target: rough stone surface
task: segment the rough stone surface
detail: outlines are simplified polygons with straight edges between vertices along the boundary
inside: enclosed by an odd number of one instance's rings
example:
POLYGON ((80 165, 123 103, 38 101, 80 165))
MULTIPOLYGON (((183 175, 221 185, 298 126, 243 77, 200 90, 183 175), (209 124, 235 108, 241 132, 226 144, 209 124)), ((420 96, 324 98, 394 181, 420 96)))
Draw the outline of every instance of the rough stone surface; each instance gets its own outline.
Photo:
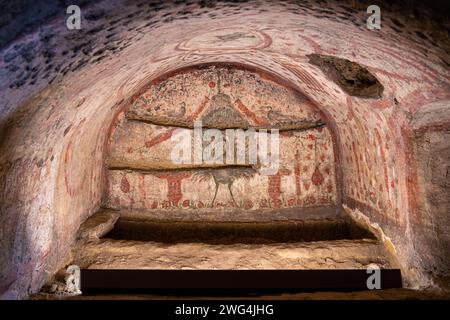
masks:
POLYGON ((366 68, 346 59, 342 59, 335 57, 316 54, 312 54, 307 56, 310 60, 311 63, 317 66, 342 88, 346 92, 351 95, 366 98, 382 98, 383 86, 374 75, 369 72, 366 68))
POLYGON ((414 198, 417 203, 417 210, 412 218, 413 226, 417 234, 414 245, 416 250, 421 253, 418 262, 427 272, 432 273, 439 277, 447 277, 450 270, 450 149, 450 130, 448 126, 450 122, 450 102, 449 100, 429 105, 420 112, 416 114, 412 121, 414 131, 412 140, 413 148, 412 158, 418 165, 415 174, 416 182, 413 190, 414 198))
POLYGON ((377 244, 376 240, 346 240, 285 244, 271 244, 257 245, 245 244, 223 245, 211 245, 199 243, 193 243, 169 245, 153 242, 102 239, 85 245, 76 252, 73 262, 83 268, 103 269, 177 269, 181 270, 194 269, 328 269, 363 269, 373 262, 385 269, 390 266, 389 261, 384 257, 382 248, 377 244))
POLYGON ((80 240, 86 240, 99 239, 113 229, 113 228, 120 216, 119 212, 115 212, 110 210, 103 210, 96 213, 90 217, 84 222, 82 223, 78 232, 77 239, 80 240))

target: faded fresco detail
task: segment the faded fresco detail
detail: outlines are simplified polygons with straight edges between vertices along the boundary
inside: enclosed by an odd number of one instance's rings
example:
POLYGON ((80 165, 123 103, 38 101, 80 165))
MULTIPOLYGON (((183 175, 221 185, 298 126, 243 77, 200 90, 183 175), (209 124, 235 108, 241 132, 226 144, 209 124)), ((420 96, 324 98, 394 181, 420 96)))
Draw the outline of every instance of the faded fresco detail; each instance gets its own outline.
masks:
POLYGON ((196 209, 207 208, 236 208, 249 209, 324 206, 335 205, 337 196, 334 157, 331 135, 311 103, 303 96, 274 82, 264 79, 258 74, 242 70, 214 66, 175 75, 152 86, 135 100, 130 109, 121 114, 110 140, 108 160, 108 187, 105 198, 105 206, 117 209, 121 208, 142 210, 153 209, 188 208, 196 209), (226 129, 231 128, 278 128, 280 132, 280 157, 279 170, 274 175, 264 175, 253 165, 248 162, 248 150, 244 165, 202 164, 177 164, 172 161, 171 154, 174 143, 171 139, 176 129, 187 130, 193 138, 193 123, 199 119, 206 128, 226 129), (179 106, 174 113, 171 106, 179 106))
POLYGON ((157 82, 135 100, 130 109, 126 113, 126 117, 131 120, 138 120, 155 124, 192 128, 195 120, 203 120, 203 127, 221 128, 246 128, 250 126, 258 128, 273 128, 300 129, 313 126, 321 121, 312 103, 303 95, 295 91, 265 79, 256 73, 245 71, 231 67, 211 67, 194 68, 157 82))

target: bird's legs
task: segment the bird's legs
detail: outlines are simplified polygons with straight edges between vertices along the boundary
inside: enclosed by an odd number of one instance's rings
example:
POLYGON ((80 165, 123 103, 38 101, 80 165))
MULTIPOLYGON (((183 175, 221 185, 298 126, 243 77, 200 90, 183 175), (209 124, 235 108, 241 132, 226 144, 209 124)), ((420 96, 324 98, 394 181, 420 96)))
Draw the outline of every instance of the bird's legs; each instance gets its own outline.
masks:
POLYGON ((232 198, 233 202, 236 207, 238 206, 236 201, 235 200, 235 199, 232 192, 231 187, 233 183, 233 181, 229 181, 231 182, 228 182, 228 189, 232 198))
POLYGON ((218 192, 219 184, 215 179, 214 183, 215 181, 215 192, 211 205, 212 208, 214 204, 214 202, 215 200, 218 192))

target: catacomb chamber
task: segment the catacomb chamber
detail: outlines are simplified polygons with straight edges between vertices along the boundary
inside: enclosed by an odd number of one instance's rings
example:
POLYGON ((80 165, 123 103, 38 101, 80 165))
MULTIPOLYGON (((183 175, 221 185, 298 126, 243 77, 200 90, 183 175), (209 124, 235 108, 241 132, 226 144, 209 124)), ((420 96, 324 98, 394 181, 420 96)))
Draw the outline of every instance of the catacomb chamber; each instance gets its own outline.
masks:
MULTIPOLYGON (((83 29, 67 30, 63 8, 51 21, 38 20, 36 28, 22 29, 23 36, 10 32, 0 51, 2 63, 0 101, 0 226, 0 293, 8 298, 24 298, 38 291, 71 263, 90 268, 302 268, 364 268, 371 263, 401 268, 406 288, 434 288, 445 284, 449 274, 448 235, 448 141, 449 107, 448 36, 436 18, 415 19, 389 2, 383 2, 382 31, 366 29, 366 6, 358 2, 244 2, 236 4, 195 2, 166 4, 141 1, 104 1, 83 6, 83 29), (263 175, 259 163, 213 163, 173 161, 172 154, 178 150, 179 131, 191 138, 200 119, 204 130, 279 130, 280 163, 276 175, 263 175)), ((12 23, 15 16, 6 16, 5 24, 12 23)))
POLYGON ((85 268, 102 269, 227 269, 235 270, 248 269, 363 269, 375 264, 384 268, 398 267, 396 262, 368 226, 356 221, 343 210, 341 200, 341 172, 335 151, 336 133, 327 124, 326 115, 304 95, 266 72, 231 64, 207 64, 178 70, 152 81, 118 112, 109 132, 104 162, 105 181, 101 209, 81 225, 72 263, 85 268), (260 134, 267 134, 265 140, 258 139, 260 134))

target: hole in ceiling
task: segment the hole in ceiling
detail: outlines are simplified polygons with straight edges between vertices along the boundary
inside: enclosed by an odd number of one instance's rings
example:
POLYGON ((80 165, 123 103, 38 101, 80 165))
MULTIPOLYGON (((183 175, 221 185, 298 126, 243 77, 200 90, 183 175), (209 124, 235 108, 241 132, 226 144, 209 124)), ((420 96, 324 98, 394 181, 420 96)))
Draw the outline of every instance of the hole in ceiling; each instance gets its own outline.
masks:
POLYGON ((381 98, 384 88, 377 78, 364 67, 356 63, 349 60, 331 56, 316 54, 307 55, 310 63, 319 67, 327 76, 330 79, 336 83, 349 95, 367 98, 381 98))

